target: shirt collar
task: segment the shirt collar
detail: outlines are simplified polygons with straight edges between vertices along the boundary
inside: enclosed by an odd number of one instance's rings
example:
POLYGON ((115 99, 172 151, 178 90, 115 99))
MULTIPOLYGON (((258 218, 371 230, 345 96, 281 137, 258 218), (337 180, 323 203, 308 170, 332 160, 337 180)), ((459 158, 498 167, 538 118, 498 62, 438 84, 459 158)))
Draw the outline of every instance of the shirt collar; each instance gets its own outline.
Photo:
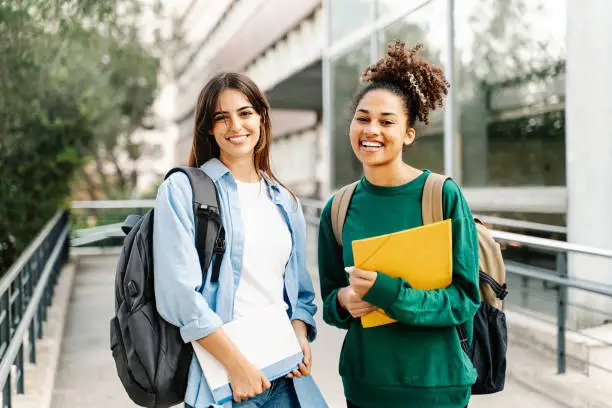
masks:
POLYGON ((212 158, 206 162, 200 167, 212 180, 216 182, 220 179, 226 174, 229 173, 229 169, 217 158, 212 158))
MULTIPOLYGON (((202 165, 200 168, 207 173, 207 174, 212 180, 216 182, 227 174, 231 174, 228 168, 217 158, 212 158, 202 165)), ((277 194, 280 193, 280 186, 278 182, 273 179, 263 171, 259 173, 265 181, 268 187, 277 194)))

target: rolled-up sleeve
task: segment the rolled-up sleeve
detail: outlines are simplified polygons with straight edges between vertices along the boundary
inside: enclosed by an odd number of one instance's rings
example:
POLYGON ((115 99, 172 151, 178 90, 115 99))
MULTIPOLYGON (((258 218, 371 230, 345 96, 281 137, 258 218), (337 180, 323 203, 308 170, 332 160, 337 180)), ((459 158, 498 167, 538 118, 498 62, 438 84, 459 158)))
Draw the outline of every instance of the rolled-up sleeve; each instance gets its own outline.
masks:
POLYGON ((188 177, 181 173, 175 173, 162 183, 158 191, 154 213, 153 247, 154 261, 154 285, 157 310, 166 321, 180 328, 181 336, 186 343, 208 336, 222 325, 222 320, 209 306, 200 291, 203 285, 201 268, 195 245, 195 226, 192 205, 192 193, 188 177))

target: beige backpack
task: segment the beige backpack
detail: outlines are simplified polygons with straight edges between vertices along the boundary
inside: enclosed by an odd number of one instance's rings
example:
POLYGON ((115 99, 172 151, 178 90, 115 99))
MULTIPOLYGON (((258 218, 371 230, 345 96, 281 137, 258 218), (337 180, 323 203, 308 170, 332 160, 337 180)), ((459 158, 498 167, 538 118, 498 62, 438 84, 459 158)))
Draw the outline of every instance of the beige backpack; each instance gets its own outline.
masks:
MULTIPOLYGON (((480 293, 482 301, 498 309, 502 309, 502 302, 507 294, 506 281, 506 273, 500 246, 493 238, 486 227, 479 219, 475 218, 479 247, 480 293)), ((442 195, 442 190, 444 183, 449 177, 431 172, 425 183, 422 200, 422 216, 424 225, 443 220, 442 195)), ((342 229, 351 199, 358 181, 339 189, 332 200, 331 215, 332 228, 337 242, 342 247, 342 229)))

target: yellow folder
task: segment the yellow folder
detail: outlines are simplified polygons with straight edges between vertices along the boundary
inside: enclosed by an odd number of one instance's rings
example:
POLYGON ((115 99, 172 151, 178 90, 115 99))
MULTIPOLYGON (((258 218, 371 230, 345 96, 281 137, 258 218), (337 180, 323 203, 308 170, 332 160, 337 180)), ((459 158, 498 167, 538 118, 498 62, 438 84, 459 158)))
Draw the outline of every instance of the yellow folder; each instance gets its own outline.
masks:
MULTIPOLYGON (((394 233, 353 241, 352 245, 355 267, 365 270, 378 271, 392 277, 405 279, 413 288, 428 290, 448 287, 452 281, 452 240, 451 219, 394 233)), ((391 323, 396 321, 385 314, 383 310, 379 309, 362 317, 361 321, 364 328, 378 326, 391 323)))

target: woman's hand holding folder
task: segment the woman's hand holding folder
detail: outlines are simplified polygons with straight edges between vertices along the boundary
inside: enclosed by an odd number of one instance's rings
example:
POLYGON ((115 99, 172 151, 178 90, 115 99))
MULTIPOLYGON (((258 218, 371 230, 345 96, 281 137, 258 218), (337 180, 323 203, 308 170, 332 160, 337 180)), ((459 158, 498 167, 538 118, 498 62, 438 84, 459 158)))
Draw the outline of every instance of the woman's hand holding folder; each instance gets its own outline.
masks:
POLYGON ((207 350, 218 360, 223 364, 227 370, 232 390, 234 402, 240 402, 245 401, 262 393, 266 390, 270 388, 271 384, 262 371, 248 361, 232 342, 224 331, 220 328, 206 337, 198 340, 198 343, 207 350))
POLYGON ((307 328, 306 323, 300 320, 292 320, 292 325, 304 356, 303 362, 299 364, 299 368, 290 373, 285 377, 290 378, 297 377, 299 378, 310 375, 311 370, 312 358, 311 350, 307 335, 307 328))
POLYGON ((345 269, 349 274, 349 280, 350 286, 357 295, 362 298, 367 294, 374 284, 377 278, 377 272, 368 271, 356 268, 357 267, 346 267, 345 269))
POLYGON ((373 285, 377 275, 375 272, 364 271, 351 267, 347 267, 346 270, 350 276, 349 280, 350 286, 339 289, 337 296, 339 304, 343 308, 354 318, 359 318, 368 314, 378 309, 369 303, 361 300, 373 285))
POLYGON ((234 401, 239 402, 245 401, 262 393, 269 388, 270 388, 271 384, 264 374, 252 364, 245 359, 239 359, 233 367, 228 369, 228 374, 232 388, 234 401))

